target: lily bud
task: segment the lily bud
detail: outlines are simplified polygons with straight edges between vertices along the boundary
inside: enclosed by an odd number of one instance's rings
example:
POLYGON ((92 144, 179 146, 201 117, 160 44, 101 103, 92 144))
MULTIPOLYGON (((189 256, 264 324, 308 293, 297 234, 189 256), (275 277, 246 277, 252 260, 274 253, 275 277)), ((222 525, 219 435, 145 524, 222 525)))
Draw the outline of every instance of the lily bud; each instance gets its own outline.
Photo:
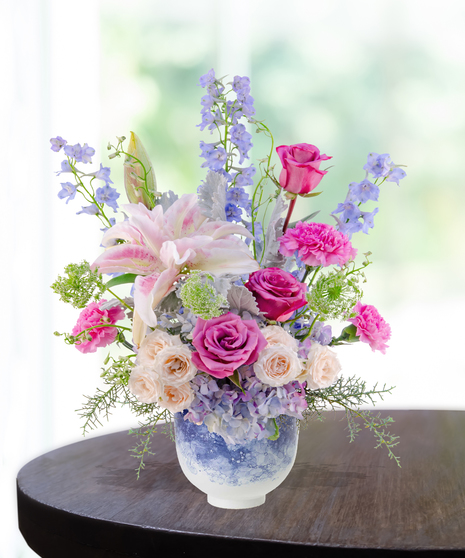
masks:
POLYGON ((141 141, 137 135, 131 132, 130 139, 124 164, 124 182, 126 191, 128 198, 131 203, 143 203, 148 209, 152 209, 155 205, 153 200, 156 193, 156 179, 152 164, 144 147, 141 141))

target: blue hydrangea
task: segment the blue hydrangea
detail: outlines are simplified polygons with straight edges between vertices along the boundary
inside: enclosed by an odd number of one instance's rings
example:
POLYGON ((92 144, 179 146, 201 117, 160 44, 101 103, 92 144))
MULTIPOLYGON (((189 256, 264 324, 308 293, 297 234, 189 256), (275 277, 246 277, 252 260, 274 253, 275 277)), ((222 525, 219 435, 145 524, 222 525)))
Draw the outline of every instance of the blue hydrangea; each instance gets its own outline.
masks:
POLYGON ((219 380, 206 374, 198 374, 190 383, 195 395, 194 399, 189 408, 185 418, 197 424, 204 423, 210 431, 219 434, 229 443, 236 443, 254 439, 263 439, 273 435, 275 430, 274 422, 269 420, 284 414, 302 419, 302 413, 307 407, 305 395, 301 385, 296 381, 281 387, 272 387, 261 383, 255 375, 251 366, 246 366, 239 369, 242 387, 244 392, 232 384, 226 379, 219 380))

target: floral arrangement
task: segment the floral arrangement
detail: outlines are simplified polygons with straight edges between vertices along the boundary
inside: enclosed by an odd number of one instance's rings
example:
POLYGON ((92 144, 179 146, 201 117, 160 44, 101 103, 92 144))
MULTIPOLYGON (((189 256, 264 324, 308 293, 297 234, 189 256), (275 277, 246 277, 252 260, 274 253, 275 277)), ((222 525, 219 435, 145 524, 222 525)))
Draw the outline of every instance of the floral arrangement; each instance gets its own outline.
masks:
POLYGON ((343 377, 335 347, 359 341, 384 354, 392 331, 373 305, 362 303, 362 287, 370 253, 358 265, 351 237, 361 231, 368 234, 378 210, 362 211, 367 202, 378 200, 381 184, 401 180, 406 172, 386 154, 369 153, 363 181, 350 183, 347 196, 332 213, 333 224, 313 221, 318 211, 295 223, 291 219, 296 202, 307 204, 328 171, 320 168, 331 158, 309 143, 277 147, 279 176, 275 175, 273 135, 264 123, 256 119, 249 78, 237 76, 227 84, 211 70, 198 83, 203 89, 200 129, 215 133, 216 141, 199 144, 206 176, 196 193, 179 196, 172 191, 158 192, 154 169, 140 139, 132 131, 127 149, 121 136, 115 145, 109 144, 110 158, 123 157, 124 185, 129 202, 118 209, 119 193, 111 185, 109 166, 90 172, 82 171, 96 153, 89 145, 71 144, 59 136, 51 140, 52 150, 66 154, 58 174, 69 175, 71 181, 63 182, 57 197, 70 201, 80 194, 87 202, 78 213, 95 216, 103 224, 102 254, 92 263, 70 264, 52 286, 61 299, 81 310, 71 334, 58 334, 84 354, 115 344, 126 354, 107 354, 102 375, 104 386, 83 405, 84 433, 107 417, 117 404, 128 405, 140 420, 134 456, 140 459, 137 474, 142 470, 146 454, 151 453, 150 438, 159 424, 169 431, 172 413, 182 412, 185 420, 204 425, 231 444, 247 440, 279 437, 279 416, 290 415, 302 421, 330 409, 345 409, 351 442, 364 425, 399 464, 392 450, 398 439, 385 429, 392 420, 359 408, 393 389, 370 389, 358 377, 343 377), (270 153, 256 167, 248 162, 253 128, 270 139, 270 153), (335 335, 328 321, 346 322, 335 335), (107 215, 110 207, 119 219, 107 215))

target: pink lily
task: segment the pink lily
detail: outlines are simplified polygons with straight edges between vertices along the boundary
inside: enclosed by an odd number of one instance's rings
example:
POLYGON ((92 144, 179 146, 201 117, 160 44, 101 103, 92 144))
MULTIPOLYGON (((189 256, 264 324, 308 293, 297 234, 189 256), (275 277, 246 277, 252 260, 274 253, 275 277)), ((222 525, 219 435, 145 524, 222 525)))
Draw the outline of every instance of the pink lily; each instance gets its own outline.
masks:
POLYGON ((158 324, 154 309, 165 296, 174 289, 174 284, 187 271, 194 269, 209 271, 218 275, 229 273, 238 274, 250 273, 259 269, 259 265, 253 258, 245 242, 231 235, 238 234, 249 238, 253 236, 241 225, 225 221, 213 221, 201 214, 195 193, 181 196, 164 214, 162 207, 157 205, 151 211, 141 203, 124 205, 122 209, 130 215, 128 220, 117 224, 108 230, 103 237, 102 244, 108 247, 92 264, 92 269, 98 268, 100 273, 111 273, 120 272, 137 274, 134 297, 135 309, 133 325, 134 342, 139 346, 145 336, 147 326, 154 327, 158 324), (126 240, 124 244, 111 245, 115 239, 126 240))

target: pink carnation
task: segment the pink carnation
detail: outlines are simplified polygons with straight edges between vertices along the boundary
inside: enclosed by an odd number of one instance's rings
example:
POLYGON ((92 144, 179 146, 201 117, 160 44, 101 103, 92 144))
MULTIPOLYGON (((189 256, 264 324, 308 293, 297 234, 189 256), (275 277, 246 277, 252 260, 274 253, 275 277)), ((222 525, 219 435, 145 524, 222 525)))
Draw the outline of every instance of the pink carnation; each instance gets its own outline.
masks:
POLYGON ((106 346, 112 343, 115 339, 118 332, 117 328, 111 327, 94 327, 100 325, 113 324, 117 321, 123 319, 125 315, 121 307, 117 306, 104 310, 99 309, 106 300, 90 303, 80 314, 77 323, 72 331, 72 335, 76 336, 81 332, 92 327, 94 328, 87 331, 83 336, 79 338, 79 342, 75 345, 78 350, 84 353, 96 352, 97 348, 106 346))
POLYGON ((336 230, 333 226, 322 223, 314 223, 298 222, 295 228, 291 229, 287 229, 285 234, 279 239, 281 243, 279 250, 284 256, 292 256, 297 249, 300 258, 306 265, 313 266, 321 266, 325 267, 334 264, 343 265, 356 257, 357 250, 353 248, 350 241, 347 236, 336 230))
POLYGON ((386 342, 391 338, 391 328, 380 315, 377 309, 371 305, 363 305, 359 300, 352 311, 357 312, 357 317, 347 320, 357 327, 356 335, 359 336, 361 341, 368 343, 373 351, 378 350, 384 354, 387 347, 386 342))

